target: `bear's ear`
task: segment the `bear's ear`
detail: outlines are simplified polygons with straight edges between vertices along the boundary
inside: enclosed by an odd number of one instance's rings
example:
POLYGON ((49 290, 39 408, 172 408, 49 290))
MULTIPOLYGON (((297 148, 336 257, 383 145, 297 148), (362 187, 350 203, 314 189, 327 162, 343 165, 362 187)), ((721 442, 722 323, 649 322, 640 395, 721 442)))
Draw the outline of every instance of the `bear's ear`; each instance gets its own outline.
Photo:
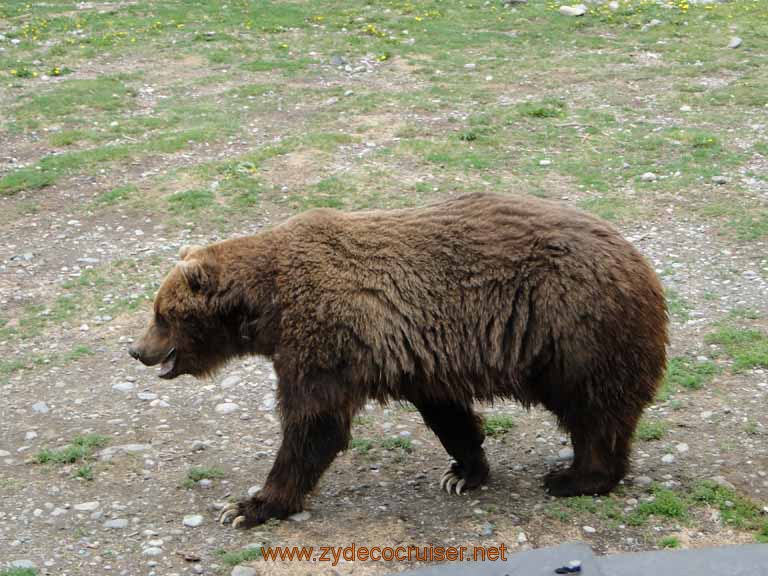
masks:
POLYGON ((198 245, 186 245, 181 247, 179 253, 179 259, 183 261, 187 259, 190 256, 199 251, 203 249, 203 247, 198 245))
POLYGON ((213 266, 201 260, 187 260, 179 263, 178 266, 185 280, 192 291, 209 292, 215 288, 216 284, 216 272, 213 266))

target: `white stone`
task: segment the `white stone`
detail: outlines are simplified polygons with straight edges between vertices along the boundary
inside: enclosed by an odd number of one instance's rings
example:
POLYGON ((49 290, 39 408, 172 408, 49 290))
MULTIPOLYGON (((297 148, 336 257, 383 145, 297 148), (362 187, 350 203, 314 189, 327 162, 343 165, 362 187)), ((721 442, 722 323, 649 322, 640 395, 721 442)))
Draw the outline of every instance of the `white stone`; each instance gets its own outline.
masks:
POLYGON ((74 510, 84 512, 92 512, 100 507, 100 503, 97 501, 92 501, 74 505, 74 510))
POLYGON ((48 413, 50 409, 46 403, 42 401, 41 401, 34 403, 32 406, 32 410, 36 413, 44 414, 48 413))
POLYGON ((671 464, 676 461, 675 460, 675 456, 671 454, 666 454, 661 459, 662 463, 667 464, 671 464))
POLYGON ((231 572, 231 576, 257 576, 257 572, 254 568, 246 566, 238 565, 233 568, 231 572))
POLYGON ((594 527, 588 526, 583 526, 583 531, 588 534, 592 534, 596 532, 596 530, 594 527))
POLYGON ((124 529, 128 527, 129 523, 127 519, 112 519, 108 520, 104 523, 104 527, 110 529, 124 529))
POLYGON ((517 543, 521 545, 527 543, 528 541, 527 535, 523 532, 520 532, 517 537, 517 543))
POLYGON ((289 516, 289 520, 296 522, 302 522, 307 520, 311 517, 311 513, 307 511, 305 511, 289 516))
POLYGON ((137 395, 140 400, 148 401, 157 399, 157 394, 149 392, 139 392, 137 395))
POLYGON ((684 453, 689 451, 689 447, 688 444, 684 443, 680 443, 676 445, 676 450, 680 453, 684 453))
POLYGON ((657 178, 656 174, 655 174, 651 172, 646 172, 641 175, 641 181, 648 182, 652 182, 656 180, 657 178))
POLYGON ((574 17, 579 16, 583 16, 587 11, 587 7, 583 4, 580 4, 572 6, 561 6, 559 10, 560 14, 574 17))
POLYGON ((113 385, 111 389, 122 392, 127 392, 133 390, 135 386, 132 382, 121 382, 113 385))
POLYGON ((157 556, 162 555, 163 551, 161 548, 155 547, 149 547, 142 550, 142 555, 145 556, 157 556))
POLYGON ((261 491, 261 486, 259 485, 256 485, 249 487, 247 491, 247 495, 250 497, 254 496, 260 489, 261 491))
POLYGON ((240 382, 240 378, 235 375, 230 375, 223 380, 220 385, 222 389, 227 389, 231 388, 235 386, 240 382))
POLYGON ((204 520, 203 516, 199 515, 188 515, 183 517, 183 525, 192 528, 197 527, 203 524, 204 520))
POLYGON ((221 403, 216 406, 215 410, 218 414, 225 415, 235 412, 240 408, 238 404, 230 402, 224 402, 226 403, 221 403))
POLYGON ((742 43, 742 39, 739 37, 735 36, 730 39, 728 46, 728 48, 735 49, 740 47, 742 43))

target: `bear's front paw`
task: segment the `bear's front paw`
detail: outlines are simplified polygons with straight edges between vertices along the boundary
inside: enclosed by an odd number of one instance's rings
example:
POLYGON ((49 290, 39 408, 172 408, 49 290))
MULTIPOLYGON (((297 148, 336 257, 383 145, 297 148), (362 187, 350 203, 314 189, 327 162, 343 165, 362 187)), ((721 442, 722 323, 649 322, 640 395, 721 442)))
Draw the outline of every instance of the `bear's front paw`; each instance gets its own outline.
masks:
POLYGON ((257 495, 249 499, 229 504, 222 509, 219 519, 220 523, 224 525, 231 522, 233 528, 241 528, 245 529, 262 524, 273 518, 278 519, 283 519, 296 512, 281 504, 269 501, 257 495))

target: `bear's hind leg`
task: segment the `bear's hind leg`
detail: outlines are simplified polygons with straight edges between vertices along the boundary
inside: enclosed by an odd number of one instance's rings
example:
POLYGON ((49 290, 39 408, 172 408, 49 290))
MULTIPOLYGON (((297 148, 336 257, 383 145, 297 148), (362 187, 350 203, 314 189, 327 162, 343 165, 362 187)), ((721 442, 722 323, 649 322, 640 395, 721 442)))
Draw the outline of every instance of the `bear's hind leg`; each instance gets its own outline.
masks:
POLYGON ((419 410, 427 426, 433 430, 450 456, 455 460, 441 478, 440 487, 450 493, 455 490, 456 494, 461 494, 465 490, 475 489, 485 483, 489 475, 489 468, 482 445, 485 438, 482 419, 474 413, 471 407, 449 402, 419 401, 414 403, 419 410))
POLYGON ((574 461, 568 469, 553 471, 546 475, 544 482, 550 495, 562 497, 602 494, 610 492, 625 475, 628 469, 631 438, 635 428, 634 424, 626 423, 617 430, 614 423, 609 427, 591 424, 591 428, 582 424, 570 429, 574 448, 574 461))

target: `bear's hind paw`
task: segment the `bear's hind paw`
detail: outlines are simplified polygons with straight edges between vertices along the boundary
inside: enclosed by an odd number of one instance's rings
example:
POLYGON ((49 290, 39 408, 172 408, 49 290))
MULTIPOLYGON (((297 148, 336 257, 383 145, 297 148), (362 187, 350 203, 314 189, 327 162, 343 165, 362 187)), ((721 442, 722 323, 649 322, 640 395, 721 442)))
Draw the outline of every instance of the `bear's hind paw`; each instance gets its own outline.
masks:
POLYGON ((462 491, 466 483, 465 479, 456 473, 453 468, 449 468, 441 477, 440 486, 441 491, 444 490, 450 495, 454 489, 457 495, 462 495, 462 491))
POLYGON ((241 514, 241 505, 238 503, 231 503, 223 508, 219 517, 219 521, 223 526, 231 522, 233 527, 236 528, 245 521, 245 516, 241 514))

